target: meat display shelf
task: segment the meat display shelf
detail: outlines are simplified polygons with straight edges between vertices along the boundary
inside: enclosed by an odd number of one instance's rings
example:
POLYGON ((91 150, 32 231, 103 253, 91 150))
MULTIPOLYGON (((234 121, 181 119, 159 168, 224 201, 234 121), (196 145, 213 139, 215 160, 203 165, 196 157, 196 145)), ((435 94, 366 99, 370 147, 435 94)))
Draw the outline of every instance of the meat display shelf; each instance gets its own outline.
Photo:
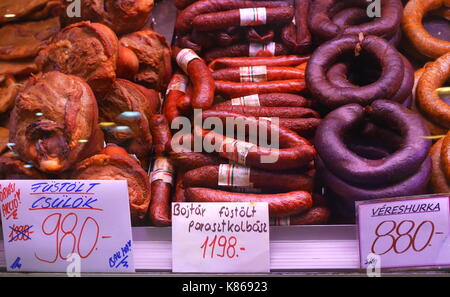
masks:
MULTIPOLYGON (((338 271, 359 270, 359 257, 356 225, 331 225, 329 226, 303 226, 271 227, 270 238, 271 272, 320 271, 338 271)), ((137 272, 171 272, 172 263, 171 250, 171 228, 138 227, 133 229, 135 267, 137 272)), ((0 242, 0 271, 6 271, 3 242, 0 242)))

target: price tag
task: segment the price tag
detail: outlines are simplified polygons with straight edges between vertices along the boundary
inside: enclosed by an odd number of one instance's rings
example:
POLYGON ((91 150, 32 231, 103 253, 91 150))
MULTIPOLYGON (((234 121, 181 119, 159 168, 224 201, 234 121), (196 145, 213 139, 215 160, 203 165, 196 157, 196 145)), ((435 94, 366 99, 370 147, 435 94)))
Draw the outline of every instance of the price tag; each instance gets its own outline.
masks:
POLYGON ((233 273, 253 273, 270 271, 269 230, 268 203, 172 203, 172 248, 173 272, 233 273))
POLYGON ((358 222, 359 228, 360 264, 362 268, 406 268, 440 266, 450 266, 450 245, 449 230, 450 226, 449 197, 436 197, 400 199, 391 199, 357 203, 358 222))
POLYGON ((134 272, 133 249, 130 221, 128 190, 127 181, 49 180, 0 180, 0 196, 3 236, 8 271, 65 272, 69 273, 92 272, 134 272))

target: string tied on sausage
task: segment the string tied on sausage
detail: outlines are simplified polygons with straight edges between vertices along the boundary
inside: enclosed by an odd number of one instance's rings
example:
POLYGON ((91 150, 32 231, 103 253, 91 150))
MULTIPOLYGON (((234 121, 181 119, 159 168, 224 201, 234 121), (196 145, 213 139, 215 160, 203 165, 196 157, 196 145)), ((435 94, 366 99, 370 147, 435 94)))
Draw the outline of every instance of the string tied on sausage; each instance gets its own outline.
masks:
POLYGON ((363 42, 365 37, 363 32, 360 32, 358 35, 359 41, 356 45, 355 47, 355 51, 354 52, 356 57, 360 56, 362 49, 362 42, 363 42))

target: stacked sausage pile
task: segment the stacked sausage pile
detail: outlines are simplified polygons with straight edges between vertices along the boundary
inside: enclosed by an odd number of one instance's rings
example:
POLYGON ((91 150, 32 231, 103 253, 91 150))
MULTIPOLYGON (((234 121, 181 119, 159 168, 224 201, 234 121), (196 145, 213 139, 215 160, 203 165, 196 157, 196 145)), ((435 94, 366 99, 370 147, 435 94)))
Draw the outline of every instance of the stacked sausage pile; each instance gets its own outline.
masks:
POLYGON ((243 57, 263 55, 286 55, 292 53, 304 53, 309 51, 311 47, 311 37, 306 23, 310 0, 290 0, 268 1, 238 0, 225 1, 217 0, 204 1, 178 0, 174 3, 180 11, 177 17, 175 27, 177 35, 176 45, 179 47, 192 49, 205 58, 207 64, 218 57, 243 57))
POLYGON ((311 37, 306 23, 309 1, 226 1, 204 0, 200 1, 176 1, 175 5, 180 9, 175 26, 177 37, 174 44, 173 56, 181 71, 172 78, 164 108, 164 113, 174 129, 180 127, 177 116, 193 116, 191 132, 175 134, 171 158, 177 170, 177 180, 174 201, 220 202, 268 201, 270 215, 276 224, 317 224, 326 222, 330 214, 325 199, 319 195, 313 195, 315 174, 314 163, 315 151, 310 142, 321 120, 318 112, 313 109, 313 102, 300 95, 305 91, 305 70, 309 57, 294 54, 308 52, 311 47, 311 37), (202 122, 217 122, 236 133, 240 124, 249 126, 246 131, 237 136, 225 135, 197 124, 196 119, 202 122), (262 139, 272 132, 278 135, 279 144, 277 148, 261 145, 262 139), (201 141, 214 143, 215 150, 194 150, 196 137, 201 141), (229 119, 237 122, 227 127, 229 119), (201 115, 194 114, 194 110, 202 110, 201 115))

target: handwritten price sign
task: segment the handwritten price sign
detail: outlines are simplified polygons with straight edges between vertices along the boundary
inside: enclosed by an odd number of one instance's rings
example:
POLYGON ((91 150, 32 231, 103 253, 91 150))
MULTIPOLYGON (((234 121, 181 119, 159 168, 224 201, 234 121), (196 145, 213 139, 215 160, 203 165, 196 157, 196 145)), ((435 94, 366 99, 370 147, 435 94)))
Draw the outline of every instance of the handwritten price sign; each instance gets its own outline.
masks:
POLYGON ((357 203, 358 217, 361 267, 396 268, 436 266, 450 266, 450 243, 449 232, 450 226, 449 197, 430 197, 428 198, 400 199, 372 202, 357 203))
POLYGON ((247 273, 258 272, 270 272, 269 237, 269 226, 268 207, 267 203, 172 203, 172 255, 174 272, 195 272, 216 273, 239 272, 247 273))
POLYGON ((0 184, 0 196, 2 223, 8 271, 77 272, 135 272, 133 263, 128 190, 126 181, 26 180, 2 180, 0 184))

